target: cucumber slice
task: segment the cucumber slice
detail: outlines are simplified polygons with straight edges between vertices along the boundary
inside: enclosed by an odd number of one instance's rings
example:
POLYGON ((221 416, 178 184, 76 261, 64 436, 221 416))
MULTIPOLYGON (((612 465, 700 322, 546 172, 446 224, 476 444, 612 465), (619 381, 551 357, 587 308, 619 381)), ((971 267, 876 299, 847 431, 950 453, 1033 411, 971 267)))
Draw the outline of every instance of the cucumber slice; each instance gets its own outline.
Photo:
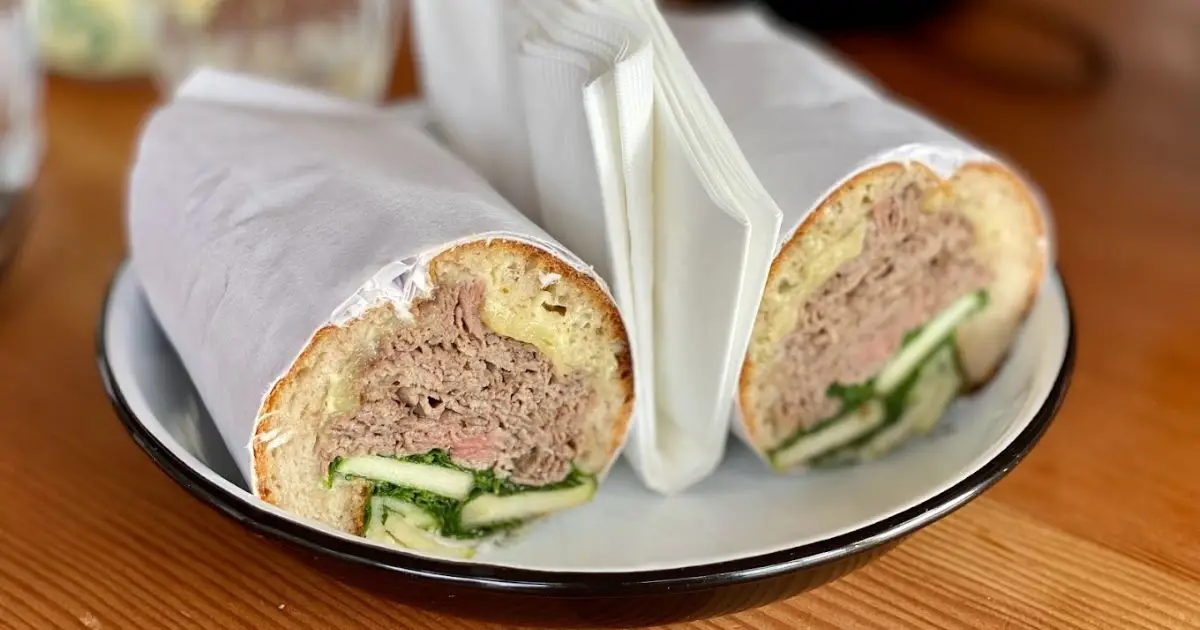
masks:
POLYGON ((363 535, 366 538, 376 542, 385 543, 390 543, 392 542, 384 527, 384 514, 385 510, 380 499, 376 497, 370 500, 369 515, 369 519, 365 525, 363 535))
POLYGON ((594 496, 596 485, 594 479, 587 479, 583 484, 566 489, 541 491, 535 490, 504 496, 492 494, 483 494, 468 502, 463 507, 461 513, 461 522, 464 528, 471 529, 502 523, 521 521, 574 507, 587 502, 594 496))
POLYGON ((422 530, 431 531, 437 529, 439 525, 438 519, 430 512, 413 504, 394 497, 376 497, 374 500, 384 509, 396 516, 402 518, 410 524, 422 530))
POLYGON ((772 464, 778 469, 788 469, 853 441, 877 429, 886 419, 886 407, 880 400, 869 400, 838 420, 829 424, 824 428, 802 437, 790 446, 775 453, 771 456, 772 464))
POLYGON ((442 556, 458 558, 471 558, 474 554, 474 549, 466 546, 456 546, 444 544, 423 530, 413 525, 404 518, 390 514, 384 518, 383 526, 386 532, 397 543, 406 548, 442 556))
POLYGON ((921 365, 922 361, 964 321, 985 303, 986 295, 984 291, 976 291, 961 298, 930 320, 911 341, 902 348, 881 368, 874 382, 876 391, 879 396, 886 396, 902 383, 921 365))
POLYGON ((342 459, 334 469, 337 474, 367 479, 426 491, 453 499, 462 500, 467 498, 474 484, 474 476, 471 472, 432 465, 403 461, 381 456, 356 456, 342 459))
POLYGON ((860 461, 873 460, 891 451, 911 435, 925 433, 936 424, 961 388, 962 380, 956 365, 953 348, 947 345, 933 355, 923 366, 914 385, 907 395, 903 412, 895 422, 882 429, 861 448, 858 455, 860 461))
POLYGON ((910 393, 909 404, 913 406, 913 426, 915 434, 923 434, 931 431, 944 414, 946 409, 962 390, 963 382, 953 347, 948 347, 940 353, 923 368, 919 388, 910 393))

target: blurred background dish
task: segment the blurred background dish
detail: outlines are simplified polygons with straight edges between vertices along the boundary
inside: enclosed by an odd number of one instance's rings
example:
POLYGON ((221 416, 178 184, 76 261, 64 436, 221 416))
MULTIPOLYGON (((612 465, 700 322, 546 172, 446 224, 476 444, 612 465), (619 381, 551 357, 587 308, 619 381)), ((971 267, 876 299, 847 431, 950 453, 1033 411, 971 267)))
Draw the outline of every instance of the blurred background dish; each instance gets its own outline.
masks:
POLYGON ((171 91, 197 67, 206 66, 258 75, 363 101, 379 101, 389 84, 406 4, 403 0, 138 0, 140 8, 139 19, 149 48, 153 74, 163 91, 171 91))
POLYGON ((1085 93, 1098 91, 1108 84, 1114 70, 1113 53, 1095 27, 1053 2, 1028 0, 840 0, 836 2, 798 2, 791 0, 659 0, 666 6, 699 9, 710 9, 746 4, 762 4, 782 21, 823 38, 838 47, 866 41, 903 43, 915 54, 921 54, 925 64, 956 73, 983 86, 1007 92, 1044 93, 1085 93))
POLYGON ((146 40, 137 23, 141 0, 27 0, 28 14, 35 32, 38 54, 47 69, 58 74, 87 79, 115 79, 143 75, 149 67, 149 53, 146 40))

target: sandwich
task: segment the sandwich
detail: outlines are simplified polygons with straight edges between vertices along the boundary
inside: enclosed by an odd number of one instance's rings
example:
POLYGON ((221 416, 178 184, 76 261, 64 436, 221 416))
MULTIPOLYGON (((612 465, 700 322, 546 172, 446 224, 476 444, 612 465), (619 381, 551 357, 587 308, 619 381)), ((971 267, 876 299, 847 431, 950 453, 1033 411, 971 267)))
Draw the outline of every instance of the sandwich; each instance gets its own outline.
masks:
POLYGON ((995 162, 973 162, 945 180, 922 162, 896 160, 864 170, 830 193, 785 242, 773 263, 741 373, 738 395, 742 426, 749 442, 780 470, 853 463, 879 458, 909 438, 933 429, 955 396, 986 384, 999 367, 1039 289, 1045 265, 1041 245, 1044 228, 1035 198, 1017 175, 995 162))
POLYGON ((288 511, 376 540, 439 554, 468 556, 480 542, 512 531, 540 518, 590 501, 600 477, 614 459, 629 427, 632 396, 632 373, 623 324, 610 298, 597 282, 538 247, 512 240, 489 240, 456 245, 430 257, 426 289, 403 312, 386 300, 342 324, 323 327, 267 396, 254 429, 254 487, 259 497, 288 511))
POLYGON ((695 70, 725 118, 749 164, 784 215, 785 232, 780 235, 738 376, 734 431, 777 471, 858 463, 878 458, 936 426, 955 397, 985 385, 1000 366, 1045 277, 1048 255, 1044 211, 1033 186, 1010 165, 894 99, 810 37, 779 24, 760 9, 746 8, 699 14, 677 13, 670 21, 695 70))
POLYGON ((162 329, 176 350, 253 494, 298 520, 422 553, 461 558, 550 516, 590 501, 625 441, 632 419, 634 370, 625 324, 606 285, 592 269, 509 205, 486 182, 424 132, 403 119, 316 94, 227 73, 201 72, 150 117, 140 140, 130 186, 128 225, 133 270, 162 329))

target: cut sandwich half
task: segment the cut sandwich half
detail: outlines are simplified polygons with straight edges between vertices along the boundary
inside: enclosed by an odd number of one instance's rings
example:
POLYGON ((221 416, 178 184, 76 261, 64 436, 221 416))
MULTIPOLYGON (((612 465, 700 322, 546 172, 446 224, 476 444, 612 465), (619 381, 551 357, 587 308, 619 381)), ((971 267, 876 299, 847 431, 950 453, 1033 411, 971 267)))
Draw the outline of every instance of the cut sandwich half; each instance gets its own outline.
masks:
POLYGON ((780 470, 860 461, 882 456, 912 436, 930 430, 959 392, 984 385, 1000 366, 1039 289, 1045 268, 1044 227, 1034 196, 1015 174, 995 163, 971 163, 946 180, 919 162, 890 162, 859 173, 825 199, 786 242, 774 261, 739 382, 740 421, 749 442, 780 470))
POLYGON ((611 298, 596 281, 541 248, 514 240, 495 239, 459 245, 439 253, 429 263, 429 290, 402 313, 386 301, 345 324, 321 329, 265 400, 253 443, 256 492, 263 499, 297 515, 381 542, 449 557, 467 557, 478 544, 543 517, 591 501, 599 480, 619 451, 629 427, 633 399, 632 368, 625 329, 611 298))

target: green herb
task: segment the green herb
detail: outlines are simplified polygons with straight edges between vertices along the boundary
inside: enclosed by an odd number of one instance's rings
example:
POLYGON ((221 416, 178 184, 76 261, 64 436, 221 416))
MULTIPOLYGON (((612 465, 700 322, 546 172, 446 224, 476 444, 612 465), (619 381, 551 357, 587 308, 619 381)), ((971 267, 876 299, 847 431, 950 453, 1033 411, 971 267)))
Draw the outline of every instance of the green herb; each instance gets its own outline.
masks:
POLYGON ((445 531, 458 521, 458 514, 461 508, 461 502, 426 491, 386 483, 372 482, 371 496, 388 496, 412 504, 430 513, 437 521, 439 525, 439 530, 445 531))
POLYGON ((848 414, 871 397, 867 397, 853 406, 844 404, 841 410, 836 414, 819 422, 812 426, 807 428, 801 427, 795 432, 768 452, 768 456, 773 458, 776 454, 789 448, 804 438, 821 431, 834 424, 840 421, 848 414))
MULTIPOLYGON (((461 523, 461 509, 467 502, 483 494, 506 496, 523 493, 566 489, 585 484, 591 477, 573 466, 566 478, 558 482, 541 486, 522 485, 497 476, 494 470, 474 470, 456 464, 448 452, 439 449, 418 455, 396 457, 397 460, 470 472, 474 477, 473 487, 466 499, 460 501, 425 491, 383 482, 371 481, 370 496, 388 496, 414 505, 430 513, 438 522, 438 533, 444 537, 460 539, 478 539, 521 526, 523 521, 500 523, 472 529, 464 528, 461 523)), ((330 465, 326 488, 331 486, 335 468, 342 458, 336 458, 330 465)), ((368 500, 363 522, 368 524, 370 517, 370 501, 368 500)))
POLYGON ((827 396, 842 399, 842 405, 837 413, 807 428, 802 427, 767 453, 772 457, 776 454, 792 446, 806 437, 821 431, 839 421, 875 396, 873 382, 868 380, 866 383, 855 385, 832 384, 827 390, 827 396))
POLYGON ((851 464, 858 461, 858 451, 880 433, 899 420, 908 406, 910 394, 914 389, 925 366, 942 348, 949 347, 956 358, 958 353, 956 335, 952 334, 931 351, 904 381, 884 400, 886 412, 885 420, 877 428, 842 446, 814 459, 812 465, 816 467, 827 468, 851 464))
POLYGON ((463 527, 461 523, 461 511, 466 502, 484 492, 481 488, 474 489, 467 501, 458 501, 427 492, 406 487, 383 483, 373 483, 371 494, 375 496, 388 496, 414 505, 430 513, 438 522, 437 532, 444 537, 462 539, 477 539, 518 526, 518 522, 496 524, 481 528, 469 529, 463 527))
POLYGON ((508 479, 499 478, 490 470, 476 472, 476 488, 480 491, 471 495, 474 496, 485 493, 506 496, 531 492, 541 492, 568 489, 581 485, 587 482, 590 477, 573 466, 564 480, 555 483, 539 486, 533 486, 517 484, 508 479))
POLYGON ((336 469, 340 464, 343 459, 341 456, 333 458, 333 459, 328 466, 322 483, 325 489, 331 489, 333 485, 334 477, 335 479, 336 469))
POLYGON ((990 300, 990 296, 989 292, 985 289, 980 289, 976 294, 979 298, 980 301, 976 312, 983 309, 988 305, 990 300))
POLYGON ((855 385, 847 385, 839 383, 832 384, 827 390, 826 395, 835 398, 840 398, 843 402, 843 406, 839 414, 840 415, 861 405, 875 396, 874 385, 872 380, 864 383, 855 385))
MULTIPOLYGON (((812 464, 818 467, 848 463, 845 451, 852 450, 865 443, 877 433, 898 420, 906 405, 907 397, 916 381, 916 377, 929 359, 946 343, 954 349, 957 363, 956 335, 952 333, 926 355, 905 381, 885 400, 886 418, 881 426, 851 443, 824 455, 814 458, 812 464)), ((766 453, 770 457, 794 445, 799 441, 828 427, 876 396, 873 379, 857 384, 832 383, 826 391, 828 397, 841 399, 842 405, 837 413, 807 428, 802 427, 766 453)), ((919 337, 924 328, 924 324, 907 331, 902 338, 901 348, 907 346, 919 337)), ((989 299, 988 291, 981 289, 976 294, 980 300, 979 309, 985 307, 989 299)))
POLYGON ((486 493, 504 496, 529 492, 546 491, 571 488, 585 483, 588 477, 573 466, 566 478, 556 483, 539 486, 517 484, 508 479, 498 477, 492 469, 480 470, 467 468, 456 464, 447 451, 436 449, 424 454, 397 458, 401 461, 437 466, 472 473, 474 477, 474 486, 470 498, 486 493))
POLYGON ((393 458, 402 461, 430 465, 457 470, 471 471, 454 463, 449 453, 443 450, 435 449, 423 454, 399 457, 393 458))
POLYGON ((371 499, 369 496, 365 503, 361 529, 359 535, 364 536, 368 533, 371 523, 373 508, 371 499))
POLYGON ((918 382, 925 367, 930 361, 944 347, 949 346, 952 351, 956 351, 955 335, 951 334, 946 340, 939 344, 917 364, 915 368, 885 400, 885 406, 887 410, 886 420, 880 429, 898 420, 909 403, 909 397, 918 382))

